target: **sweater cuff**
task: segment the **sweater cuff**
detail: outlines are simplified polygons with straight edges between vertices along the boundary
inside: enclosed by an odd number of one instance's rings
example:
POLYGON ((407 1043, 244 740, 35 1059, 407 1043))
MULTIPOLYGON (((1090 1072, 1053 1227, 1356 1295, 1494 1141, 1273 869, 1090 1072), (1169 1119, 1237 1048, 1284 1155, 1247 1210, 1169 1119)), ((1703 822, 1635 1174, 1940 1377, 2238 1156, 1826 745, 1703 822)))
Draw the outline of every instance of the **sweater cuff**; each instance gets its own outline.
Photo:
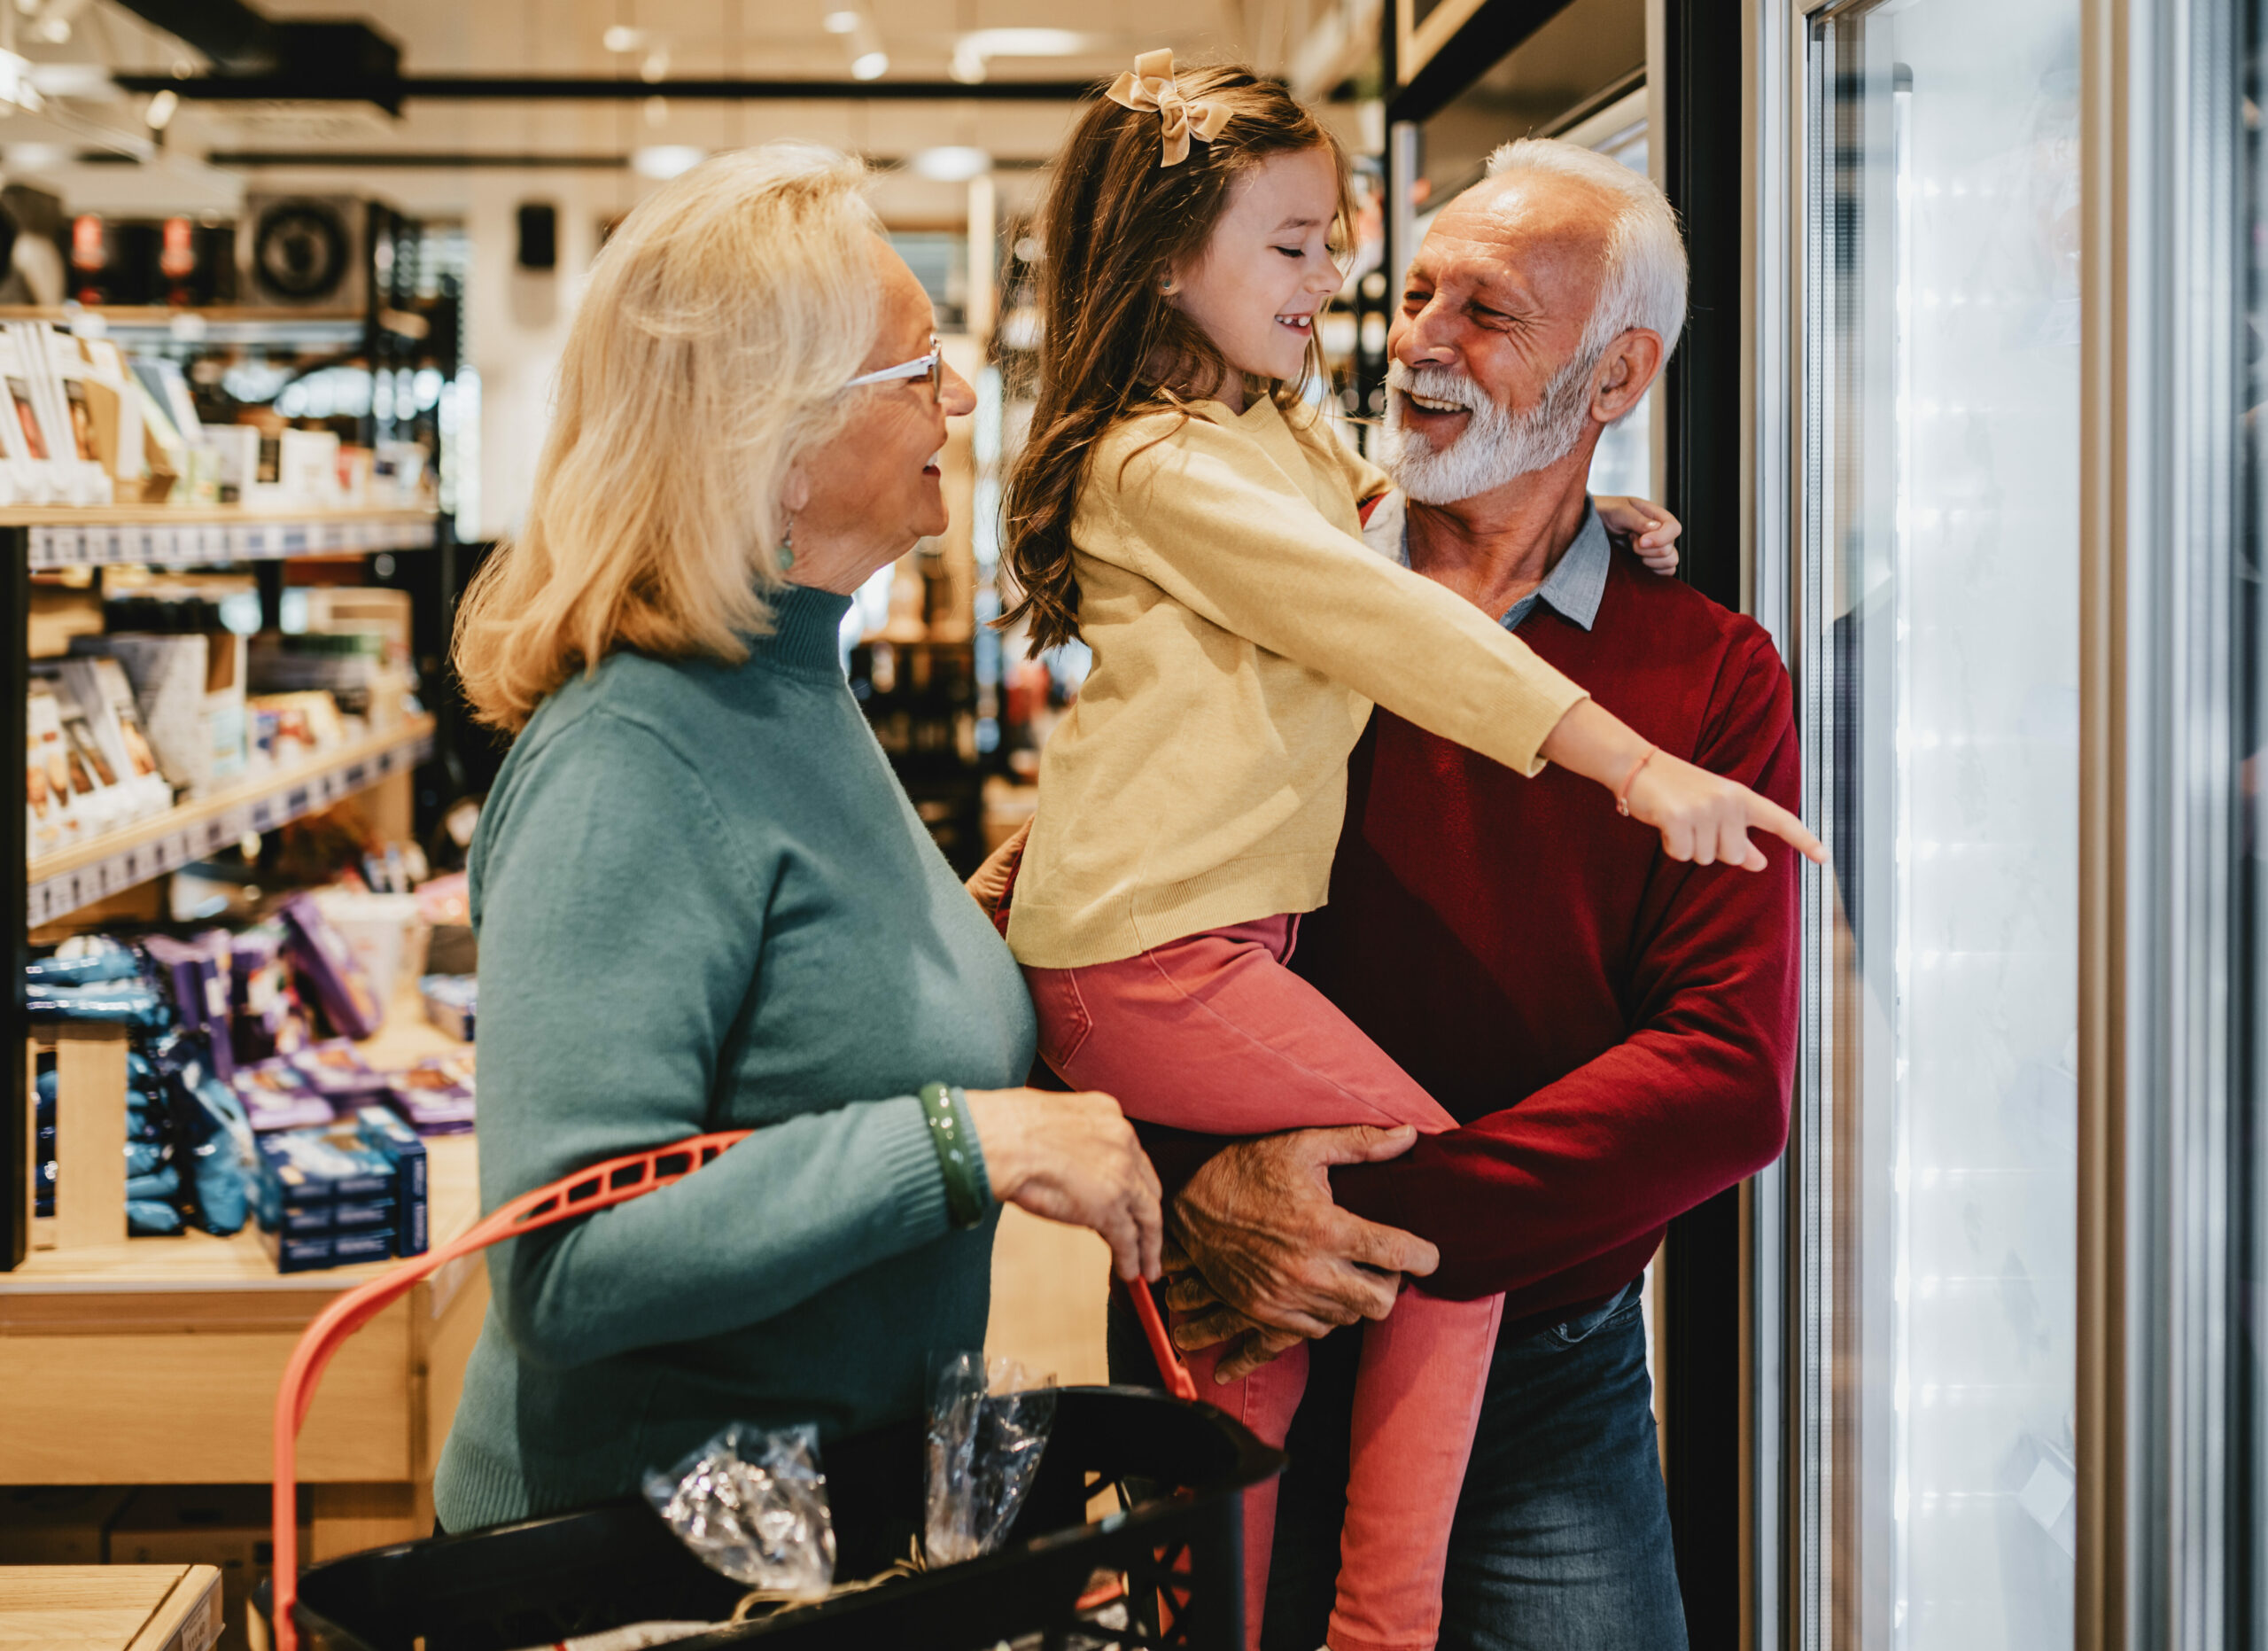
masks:
POLYGON ((877 1174, 896 1191, 895 1203, 899 1229, 909 1249, 944 1236, 951 1228, 945 1183, 928 1123, 919 1098, 905 1095, 880 1106, 874 1156, 877 1174))

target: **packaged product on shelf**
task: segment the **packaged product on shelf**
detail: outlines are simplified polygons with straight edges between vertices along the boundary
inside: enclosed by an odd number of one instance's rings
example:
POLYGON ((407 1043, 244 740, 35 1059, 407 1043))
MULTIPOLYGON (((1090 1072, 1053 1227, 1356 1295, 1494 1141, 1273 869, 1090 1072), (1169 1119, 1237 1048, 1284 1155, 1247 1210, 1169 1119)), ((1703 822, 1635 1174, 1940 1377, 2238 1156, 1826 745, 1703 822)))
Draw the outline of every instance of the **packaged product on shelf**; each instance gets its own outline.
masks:
POLYGON ((205 1230, 225 1236, 241 1229, 248 1217, 252 1189, 248 1183, 255 1141, 242 1103, 232 1088, 220 1080, 210 1064, 209 1041, 201 1034, 175 1031, 151 1043, 151 1063, 165 1080, 176 1131, 188 1149, 191 1213, 205 1230))
POLYGON ((224 632, 184 634, 116 632, 97 639, 83 639, 89 650, 113 655, 126 670, 160 772, 194 800, 245 771, 245 639, 224 632))
POLYGON ((237 1069, 234 1088, 244 1104, 252 1129, 260 1133, 330 1124, 337 1115, 334 1106, 306 1082, 305 1077, 288 1056, 274 1056, 237 1069))
POLYGON ((34 394, 44 400, 48 448, 64 472, 70 503, 85 506, 113 503, 115 493, 111 476, 101 463, 96 445, 92 413, 87 390, 88 370, 74 338, 43 323, 15 323, 29 329, 20 336, 27 354, 46 355, 45 374, 35 372, 34 394))
POLYGON ((389 1078, 389 1100, 420 1133, 433 1135, 464 1133, 473 1129, 476 1119, 476 1085, 471 1052, 430 1057, 389 1078))
POLYGON ((355 1046, 346 1039, 333 1039, 308 1045, 283 1058, 299 1073, 302 1083, 312 1092, 332 1102, 335 1111, 369 1100, 383 1098, 387 1090, 387 1081, 364 1062, 355 1046))
POLYGON ((67 751, 64 744, 60 712, 55 696, 45 683, 32 682, 27 696, 27 852, 34 860, 76 842, 86 833, 75 810, 67 751))
POLYGON ((219 502, 236 504, 248 499, 258 481, 262 439, 260 430, 251 425, 214 425, 204 427, 198 445, 213 462, 219 502))
POLYGON ((204 429, 196 409, 193 397, 179 363, 165 357, 138 356, 132 359, 132 370, 166 412, 168 423, 185 442, 194 447, 200 440, 204 429))
POLYGON ((276 767, 287 767, 338 747, 346 738, 336 700, 327 692, 307 691, 250 696, 245 699, 248 743, 252 754, 276 767))
POLYGON ((353 1116, 356 1130, 361 1143, 395 1165, 396 1178, 393 1197, 398 1214, 395 1254, 404 1258, 423 1253, 429 1246, 429 1168, 423 1140, 394 1113, 381 1105, 360 1108, 353 1116))
POLYGON ((162 814, 173 806, 173 790, 161 774, 136 706, 132 687, 119 659, 97 656, 89 646, 99 638, 75 638, 72 658, 43 664, 40 669, 56 682, 58 693, 79 708, 115 785, 124 820, 139 820, 162 814))
POLYGON ((223 1081, 232 1079, 236 1069, 229 1018, 231 976, 228 935, 214 930, 188 942, 154 935, 143 943, 152 962, 165 973, 181 1025, 187 1030, 206 1033, 214 1066, 223 1081))
POLYGON ((299 1047, 309 1040, 284 957, 284 932, 280 923, 264 923, 237 933, 230 941, 232 1026, 236 1055, 240 1063, 258 1062, 299 1047))
POLYGON ((129 388, 129 376, 119 346, 105 339, 79 339, 74 340, 83 364, 81 398, 86 409, 95 456, 112 478, 115 499, 142 503, 162 502, 173 479, 167 475, 151 497, 140 398, 129 388))
POLYGON ((395 1248, 393 1197, 399 1178, 395 1163, 349 1133, 307 1130, 260 1137, 256 1209, 263 1240, 281 1272, 290 1273, 386 1258, 395 1248))
POLYGON ((284 500, 292 504, 330 508, 339 502, 338 469, 339 439, 334 432, 285 429, 279 434, 276 482, 284 500))
POLYGON ((315 897, 319 907, 356 957, 374 993, 381 1002, 390 1002, 408 970, 421 969, 427 930, 415 895, 333 888, 321 891, 315 897))
POLYGON ((0 387, 4 387, 7 407, 0 420, 0 452, 4 452, 7 475, 14 502, 47 504, 67 497, 66 484, 49 449, 45 424, 18 337, 12 328, 0 329, 0 387))
POLYGON ((475 1040, 478 983, 476 976, 429 975, 420 978, 419 990, 431 1023, 451 1037, 468 1043, 475 1040))
POLYGON ((285 927, 287 951, 295 970, 336 1033, 346 1038, 360 1039, 373 1036, 384 1022, 384 1009, 344 938, 332 927, 313 899, 303 892, 284 900, 277 914, 285 927))
POLYGON ((31 961, 25 968, 26 982, 37 985, 82 985, 140 977, 143 973, 142 959, 134 948, 107 935, 78 936, 64 942, 52 954, 31 961))
POLYGON ((381 441, 377 444, 373 454, 370 501, 373 505, 416 506, 422 502, 427 452, 423 443, 405 441, 381 441))
POLYGON ((46 661, 34 666, 34 679, 48 688, 61 734, 60 746, 68 782, 73 810, 83 837, 98 836, 132 820, 140 798, 128 794, 97 736, 83 707, 59 676, 63 662, 46 661))

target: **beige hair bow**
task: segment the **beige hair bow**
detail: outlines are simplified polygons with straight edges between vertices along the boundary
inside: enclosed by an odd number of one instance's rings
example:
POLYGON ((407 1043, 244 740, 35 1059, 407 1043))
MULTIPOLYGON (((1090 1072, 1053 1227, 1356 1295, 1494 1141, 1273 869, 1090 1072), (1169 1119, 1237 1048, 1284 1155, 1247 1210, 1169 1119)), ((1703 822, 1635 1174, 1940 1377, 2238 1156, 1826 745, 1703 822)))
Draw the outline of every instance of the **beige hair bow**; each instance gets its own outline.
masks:
POLYGON ((1192 136, 1210 143, 1231 120, 1232 111, 1220 102, 1185 100, 1176 85, 1171 49, 1160 49, 1138 55, 1133 71, 1122 73, 1105 94, 1112 100, 1132 110, 1155 109, 1161 116, 1162 129, 1161 166, 1172 167, 1186 160, 1192 136))

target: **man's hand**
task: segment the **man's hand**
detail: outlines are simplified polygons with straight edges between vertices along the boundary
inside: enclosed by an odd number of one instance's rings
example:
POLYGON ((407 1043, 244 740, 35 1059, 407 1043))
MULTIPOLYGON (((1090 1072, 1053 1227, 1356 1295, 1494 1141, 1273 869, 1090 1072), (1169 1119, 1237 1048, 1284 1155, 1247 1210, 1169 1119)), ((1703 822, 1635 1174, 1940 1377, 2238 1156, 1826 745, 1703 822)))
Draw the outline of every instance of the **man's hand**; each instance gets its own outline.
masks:
POLYGON ((1315 1338, 1362 1319, 1382 1319, 1393 1307, 1404 1275, 1425 1276, 1440 1265, 1436 1248, 1413 1234, 1363 1220, 1336 1207, 1327 1177, 1333 1164, 1380 1161, 1398 1156, 1416 1142, 1415 1129, 1349 1126, 1292 1132, 1231 1144, 1208 1161, 1171 1205, 1173 1234, 1202 1279, 1184 1277, 1168 1293, 1169 1304, 1194 1314, 1175 1326, 1175 1343, 1184 1349, 1202 1348, 1239 1335, 1247 1339, 1221 1367, 1219 1379, 1232 1380, 1302 1338, 1315 1338))

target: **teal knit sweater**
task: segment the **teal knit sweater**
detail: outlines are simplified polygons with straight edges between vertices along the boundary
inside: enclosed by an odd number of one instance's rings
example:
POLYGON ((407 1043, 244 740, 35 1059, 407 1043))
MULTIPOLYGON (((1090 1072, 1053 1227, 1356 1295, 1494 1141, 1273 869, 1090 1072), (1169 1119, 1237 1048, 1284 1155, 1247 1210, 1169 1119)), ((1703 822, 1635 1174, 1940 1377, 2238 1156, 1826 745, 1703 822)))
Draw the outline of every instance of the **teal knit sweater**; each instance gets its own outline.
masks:
POLYGON ((643 1469, 671 1464, 728 1421, 818 1422, 825 1434, 857 1431, 920 1412, 933 1355, 983 1343, 993 1224, 951 1232, 941 1172, 914 1091, 933 1079, 979 1088, 1021 1084, 1034 1054, 1035 1018, 1011 954, 935 848, 865 724, 840 669, 836 636, 848 599, 792 588, 776 603, 777 628, 740 667, 618 656, 559 690, 533 716, 501 768, 472 846, 473 900, 481 952, 479 1161, 486 1207, 609 1157, 711 1131, 757 1132, 673 1187, 488 1251, 493 1298, 437 1475, 436 1511, 452 1531, 540 1515, 634 1490, 643 1469))

